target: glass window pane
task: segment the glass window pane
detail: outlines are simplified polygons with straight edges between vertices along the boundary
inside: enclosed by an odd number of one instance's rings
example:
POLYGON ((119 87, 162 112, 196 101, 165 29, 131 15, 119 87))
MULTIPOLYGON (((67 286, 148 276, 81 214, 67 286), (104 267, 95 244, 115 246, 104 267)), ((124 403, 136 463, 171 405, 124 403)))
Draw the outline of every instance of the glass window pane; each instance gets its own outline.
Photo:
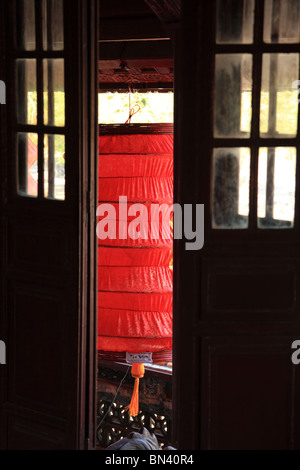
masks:
POLYGON ((37 167, 38 159, 38 138, 37 134, 29 133, 19 133, 17 137, 18 153, 18 193, 22 195, 26 195, 36 197, 38 193, 38 171, 37 167))
POLYGON ((61 135, 53 135, 47 134, 44 139, 44 194, 46 198, 64 200, 65 198, 65 136, 61 135))
POLYGON ((296 157, 296 149, 292 147, 279 147, 275 148, 260 148, 259 155, 258 192, 258 228, 292 228, 294 224, 295 202, 296 157))
POLYGON ((17 14, 16 23, 16 38, 17 48, 23 50, 31 51, 36 49, 35 26, 35 0, 16 0, 16 10, 17 14))
POLYGON ((43 61, 44 71, 44 125, 65 126, 65 103, 64 80, 64 59, 46 59, 43 61))
POLYGON ((298 99, 298 89, 295 89, 293 83, 298 79, 299 73, 299 54, 292 53, 290 54, 263 54, 262 73, 261 106, 260 111, 260 133, 262 137, 295 137, 297 133, 298 99))
POLYGON ((42 0, 43 24, 43 46, 44 50, 51 50, 56 51, 64 49, 64 34, 63 11, 63 0, 42 0))
POLYGON ((212 218, 212 227, 219 229, 242 229, 248 227, 249 204, 250 163, 250 148, 219 148, 214 150, 213 157, 213 175, 212 218))
POLYGON ((254 8, 254 0, 217 0, 217 15, 216 42, 220 44, 248 44, 253 43, 254 8))
POLYGON ((269 43, 300 43, 300 0, 265 0, 264 29, 264 42, 269 43))
POLYGON ((214 136, 218 138, 222 137, 235 138, 246 138, 250 137, 252 109, 251 110, 252 98, 252 55, 248 54, 216 54, 215 86, 214 115, 214 136))
POLYGON ((37 93, 36 70, 36 59, 19 59, 16 61, 17 79, 17 113, 18 123, 23 124, 29 124, 33 125, 37 124, 37 93))

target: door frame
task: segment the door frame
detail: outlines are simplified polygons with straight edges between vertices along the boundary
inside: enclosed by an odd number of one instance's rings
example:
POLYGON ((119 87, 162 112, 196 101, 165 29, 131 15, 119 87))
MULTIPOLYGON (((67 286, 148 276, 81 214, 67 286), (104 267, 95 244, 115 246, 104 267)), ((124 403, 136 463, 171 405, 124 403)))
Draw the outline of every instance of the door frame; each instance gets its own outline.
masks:
MULTIPOLYGON (((96 381, 97 375, 96 352, 96 328, 97 324, 95 287, 97 283, 96 248, 96 236, 95 231, 97 195, 97 166, 98 144, 97 102, 98 24, 99 0, 65 0, 65 10, 73 13, 64 19, 65 41, 68 45, 65 78, 66 96, 66 117, 69 123, 66 129, 66 140, 71 158, 66 161, 66 170, 70 184, 66 181, 67 196, 64 206, 60 206, 60 217, 65 215, 68 234, 66 240, 70 236, 71 245, 68 249, 76 266, 76 270, 63 288, 70 296, 70 289, 77 287, 77 291, 67 308, 72 317, 72 346, 77 348, 77 354, 72 361, 72 371, 68 372, 63 384, 68 385, 68 377, 77 377, 76 389, 72 391, 72 397, 76 397, 66 412, 66 440, 68 448, 77 449, 94 449, 96 444, 96 381)), ((15 179, 16 165, 11 157, 15 137, 14 110, 10 106, 14 101, 12 65, 13 59, 9 52, 10 29, 12 20, 9 2, 4 1, 0 6, 0 53, 0 79, 5 81, 7 88, 7 104, 0 107, 1 125, 0 133, 1 153, 0 163, 1 177, 0 206, 2 227, 5 227, 7 217, 23 210, 30 215, 32 201, 17 196, 15 179)), ((3 228, 0 233, 0 245, 3 256, 0 264, 1 288, 2 292, 1 299, 0 332, 6 342, 8 338, 8 303, 7 280, 10 276, 14 276, 10 267, 10 273, 6 264, 8 233, 3 228)), ((14 365, 9 363, 10 351, 7 343, 8 357, 6 366, 0 366, 0 412, 2 441, 0 446, 5 448, 8 422, 4 425, 7 413, 16 413, 14 404, 9 403, 7 391, 9 369, 14 365)), ((48 213, 55 221, 57 202, 37 199, 34 205, 37 214, 43 214, 46 221, 48 213)))

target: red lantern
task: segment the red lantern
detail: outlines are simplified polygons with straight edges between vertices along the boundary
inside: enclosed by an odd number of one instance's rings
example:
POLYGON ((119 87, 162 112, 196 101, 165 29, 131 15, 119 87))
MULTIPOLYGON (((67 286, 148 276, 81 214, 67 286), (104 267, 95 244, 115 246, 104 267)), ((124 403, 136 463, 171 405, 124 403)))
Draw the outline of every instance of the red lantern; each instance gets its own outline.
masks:
MULTIPOLYGON (((99 239, 98 260, 98 357, 113 360, 124 360, 126 353, 138 353, 151 352, 154 362, 171 359, 172 339, 172 271, 171 267, 172 251, 172 236, 170 236, 170 208, 173 203, 173 138, 171 126, 167 126, 167 131, 156 132, 161 126, 121 125, 123 126, 101 126, 99 141, 99 205, 109 211, 101 211, 97 228, 101 227, 102 239, 99 239), (104 227, 108 230, 107 234, 117 236, 105 239, 104 227), (112 218, 116 218, 114 229, 112 218)), ((138 413, 137 397, 138 381, 143 374, 143 367, 133 365, 132 374, 137 379, 129 413, 134 416, 138 413)))

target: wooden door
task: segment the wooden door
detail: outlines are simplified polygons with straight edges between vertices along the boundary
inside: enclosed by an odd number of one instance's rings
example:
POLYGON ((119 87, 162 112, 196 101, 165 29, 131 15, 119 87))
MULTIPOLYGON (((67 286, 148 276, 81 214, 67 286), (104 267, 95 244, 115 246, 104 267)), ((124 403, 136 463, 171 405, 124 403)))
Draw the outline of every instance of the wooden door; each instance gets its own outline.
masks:
POLYGON ((175 124, 175 203, 205 204, 205 247, 198 251, 185 251, 185 240, 175 242, 174 283, 175 298, 174 333, 175 337, 173 403, 175 441, 180 449, 300 449, 299 368, 292 363, 292 342, 300 337, 299 307, 300 229, 299 112, 297 82, 299 78, 299 1, 223 1, 204 1, 183 2, 182 28, 177 38, 175 95, 176 99, 175 124))
POLYGON ((96 0, 15 0, 1 2, 1 79, 5 81, 7 90, 6 105, 1 107, 1 301, 0 336, 6 345, 7 363, 0 366, 1 387, 0 400, 0 448, 5 449, 72 449, 94 447, 95 395, 95 285, 93 254, 95 250, 94 226, 97 136, 97 4, 96 0))

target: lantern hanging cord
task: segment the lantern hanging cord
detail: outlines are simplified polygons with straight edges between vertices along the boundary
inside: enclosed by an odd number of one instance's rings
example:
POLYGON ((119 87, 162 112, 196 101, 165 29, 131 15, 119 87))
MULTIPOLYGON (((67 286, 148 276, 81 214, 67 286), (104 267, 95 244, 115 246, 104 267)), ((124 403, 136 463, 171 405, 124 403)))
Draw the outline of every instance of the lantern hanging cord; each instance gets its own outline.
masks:
POLYGON ((131 103, 132 87, 130 83, 128 87, 129 105, 129 116, 125 124, 129 124, 131 123, 131 119, 140 109, 140 105, 137 103, 132 106, 131 107, 131 103))
POLYGON ((118 387, 115 395, 109 407, 103 417, 98 427, 100 428, 107 415, 111 409, 116 399, 120 389, 128 373, 131 368, 131 366, 129 366, 126 371, 126 372, 121 381, 118 387))
POLYGON ((129 117, 127 121, 126 120, 125 124, 130 124, 132 116, 133 117, 138 111, 139 113, 140 107, 140 105, 139 104, 135 104, 129 111, 129 117))

